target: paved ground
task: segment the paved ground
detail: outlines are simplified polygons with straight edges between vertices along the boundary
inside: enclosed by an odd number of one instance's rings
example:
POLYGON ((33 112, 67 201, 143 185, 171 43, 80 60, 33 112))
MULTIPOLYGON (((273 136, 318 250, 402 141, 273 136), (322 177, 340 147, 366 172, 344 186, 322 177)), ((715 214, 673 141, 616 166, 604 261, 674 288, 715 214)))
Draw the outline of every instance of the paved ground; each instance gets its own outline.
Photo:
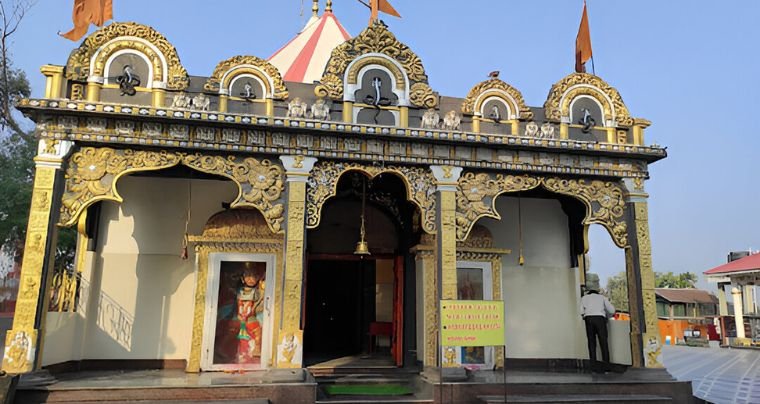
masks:
POLYGON ((716 404, 729 403, 760 403, 760 350, 716 348, 703 348, 679 346, 666 346, 663 350, 663 362, 670 374, 678 380, 691 380, 693 392, 696 397, 716 404))

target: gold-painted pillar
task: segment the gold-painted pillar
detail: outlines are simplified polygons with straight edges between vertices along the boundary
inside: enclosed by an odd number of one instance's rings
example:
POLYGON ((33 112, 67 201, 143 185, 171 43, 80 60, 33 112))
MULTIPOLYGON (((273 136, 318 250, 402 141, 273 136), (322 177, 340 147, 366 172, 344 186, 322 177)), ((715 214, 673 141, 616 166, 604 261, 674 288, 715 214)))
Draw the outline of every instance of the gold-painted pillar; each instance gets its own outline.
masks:
POLYGON ((616 143, 616 129, 613 127, 608 127, 607 129, 606 127, 607 137, 607 143, 616 143))
POLYGON ((220 94, 219 97, 219 104, 218 108, 219 112, 224 113, 222 112, 227 112, 228 108, 228 99, 229 99, 228 95, 224 94, 220 94))
POLYGON ((104 79, 101 77, 89 77, 87 83, 86 100, 89 102, 96 102, 100 101, 100 93, 103 85, 104 79))
POLYGON ((645 140, 644 137, 644 130, 651 125, 651 121, 645 119, 639 118, 634 119, 633 134, 633 143, 637 145, 644 145, 645 140))
POLYGON ((655 292, 655 277, 652 265, 651 248, 648 219, 648 209, 646 197, 637 194, 629 197, 626 206, 628 217, 627 223, 628 229, 628 245, 625 249, 626 267, 629 293, 629 311, 631 315, 631 338, 633 367, 639 367, 658 368, 662 367, 661 354, 661 343, 659 334, 655 292))
POLYGON ((398 109, 400 110, 399 115, 400 115, 399 124, 400 127, 407 128, 409 127, 409 107, 407 106, 402 106, 398 109))
POLYGON ((46 78, 45 98, 54 99, 61 98, 61 90, 63 79, 63 74, 64 70, 63 66, 48 65, 44 65, 39 69, 46 78))
POLYGON ((342 107, 343 105, 343 122, 348 123, 353 123, 353 102, 349 101, 344 101, 342 107))
POLYGON ((516 136, 520 134, 519 131, 519 120, 515 119, 511 120, 510 119, 511 127, 511 135, 512 135, 516 136))
POLYGON ((35 173, 30 211, 24 248, 19 287, 12 329, 7 332, 2 369, 9 373, 17 374, 30 372, 40 368, 49 294, 47 290, 56 246, 57 224, 63 176, 60 171, 64 158, 73 144, 68 141, 42 139, 39 143, 38 155, 35 159, 35 173))
POLYGON ((437 236, 438 256, 438 264, 441 288, 441 299, 457 299, 456 254, 456 195, 458 180, 462 171, 462 167, 442 166, 430 166, 437 182, 438 200, 438 232, 437 236))
POLYGON ((423 367, 436 367, 438 363, 438 345, 437 345, 439 330, 438 309, 438 281, 436 261, 435 235, 423 234, 420 244, 413 248, 412 252, 416 254, 416 259, 417 271, 422 271, 423 287, 423 298, 424 302, 418 302, 418 304, 423 304, 423 319, 416 319, 423 322, 424 338, 424 346, 416 348, 423 351, 423 367))
MULTIPOLYGON (((291 333, 297 333, 301 330, 302 286, 303 282, 305 239, 305 227, 306 187, 310 172, 316 162, 316 158, 297 155, 298 156, 280 156, 287 175, 287 199, 286 216, 284 285, 284 297, 278 337, 291 333)), ((301 367, 302 363, 289 363, 285 365, 277 363, 277 367, 301 367)), ((302 344, 297 348, 302 350, 302 344)), ((297 354, 293 357, 303 357, 297 354)))
POLYGON ((480 118, 477 116, 473 116, 472 125, 472 132, 476 133, 480 133, 481 130, 480 125, 480 118))
POLYGON ((565 123, 561 123, 560 126, 560 139, 569 139, 569 124, 565 123))
POLYGON ((267 98, 265 102, 266 115, 272 117, 274 117, 274 104, 273 99, 269 98, 267 98))
POLYGON ((152 90, 152 106, 158 108, 164 107, 165 105, 166 92, 164 88, 158 87, 154 87, 152 90))

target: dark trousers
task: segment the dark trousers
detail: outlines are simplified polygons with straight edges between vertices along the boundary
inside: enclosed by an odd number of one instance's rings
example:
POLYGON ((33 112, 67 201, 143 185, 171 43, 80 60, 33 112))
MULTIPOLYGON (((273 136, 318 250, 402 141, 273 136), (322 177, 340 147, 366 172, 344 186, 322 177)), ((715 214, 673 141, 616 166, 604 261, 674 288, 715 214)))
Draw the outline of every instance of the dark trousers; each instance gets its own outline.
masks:
POLYGON ((608 343, 607 318, 603 316, 587 316, 584 318, 588 343, 589 356, 591 363, 591 367, 592 371, 604 371, 609 370, 609 354, 608 343), (601 370, 597 362, 596 351, 596 342, 597 336, 601 345, 602 359, 603 361, 601 370))

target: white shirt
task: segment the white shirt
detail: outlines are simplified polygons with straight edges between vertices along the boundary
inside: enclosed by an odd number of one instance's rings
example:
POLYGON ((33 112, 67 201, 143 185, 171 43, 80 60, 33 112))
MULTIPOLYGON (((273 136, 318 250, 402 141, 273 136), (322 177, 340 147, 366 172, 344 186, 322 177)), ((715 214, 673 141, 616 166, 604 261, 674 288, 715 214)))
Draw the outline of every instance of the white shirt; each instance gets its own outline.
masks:
POLYGON ((608 318, 613 316, 615 312, 615 308, 606 297, 600 294, 590 293, 582 297, 581 302, 581 313, 582 317, 591 316, 603 316, 608 318))

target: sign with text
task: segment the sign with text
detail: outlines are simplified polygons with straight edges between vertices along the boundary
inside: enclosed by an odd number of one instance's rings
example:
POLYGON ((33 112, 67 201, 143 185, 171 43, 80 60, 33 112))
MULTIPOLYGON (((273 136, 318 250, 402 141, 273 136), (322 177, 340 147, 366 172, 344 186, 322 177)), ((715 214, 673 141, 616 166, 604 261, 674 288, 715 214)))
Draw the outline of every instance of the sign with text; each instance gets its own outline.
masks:
POLYGON ((453 300, 440 300, 441 326, 441 345, 446 346, 505 346, 504 309, 503 301, 453 300))

